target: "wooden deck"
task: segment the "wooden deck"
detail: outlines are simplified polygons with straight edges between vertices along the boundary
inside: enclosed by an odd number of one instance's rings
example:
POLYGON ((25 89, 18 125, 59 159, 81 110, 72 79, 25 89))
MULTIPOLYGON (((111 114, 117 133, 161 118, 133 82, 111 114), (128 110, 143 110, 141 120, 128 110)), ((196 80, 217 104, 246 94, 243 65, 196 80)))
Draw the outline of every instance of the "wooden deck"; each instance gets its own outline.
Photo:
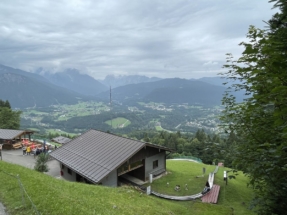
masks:
POLYGON ((201 198, 202 202, 209 203, 211 203, 216 204, 217 202, 220 189, 220 186, 215 184, 214 184, 211 190, 205 195, 201 198))

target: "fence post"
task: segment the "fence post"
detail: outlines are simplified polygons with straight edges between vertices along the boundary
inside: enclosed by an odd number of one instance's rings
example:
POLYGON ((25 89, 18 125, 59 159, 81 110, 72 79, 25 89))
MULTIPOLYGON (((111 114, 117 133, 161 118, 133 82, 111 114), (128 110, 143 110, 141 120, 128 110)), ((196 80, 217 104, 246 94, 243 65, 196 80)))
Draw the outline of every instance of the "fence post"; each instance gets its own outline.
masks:
POLYGON ((24 197, 23 189, 18 173, 16 176, 18 181, 21 193, 22 199, 22 204, 26 206, 25 198, 24 197))
POLYGON ((0 155, 2 161, 2 144, 0 144, 0 155))

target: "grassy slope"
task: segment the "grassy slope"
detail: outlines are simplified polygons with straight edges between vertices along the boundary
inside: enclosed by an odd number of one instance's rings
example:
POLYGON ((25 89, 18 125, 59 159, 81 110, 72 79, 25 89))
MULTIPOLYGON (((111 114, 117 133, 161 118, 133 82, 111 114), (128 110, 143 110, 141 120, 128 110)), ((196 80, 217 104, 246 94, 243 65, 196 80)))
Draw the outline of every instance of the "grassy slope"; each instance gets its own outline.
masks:
POLYGON ((215 180, 215 184, 219 184, 221 187, 220 195, 218 200, 218 204, 226 206, 234 209, 234 214, 255 214, 249 210, 246 210, 248 207, 252 198, 252 190, 249 186, 247 188, 248 178, 243 175, 243 173, 239 173, 239 174, 240 175, 236 176, 236 179, 228 180, 227 186, 225 181, 223 181, 223 171, 228 169, 224 168, 220 168, 216 176, 215 180))
MULTIPOLYGON (((214 215, 218 214, 222 215, 231 213, 230 207, 235 208, 235 214, 251 214, 242 203, 244 201, 247 205, 247 199, 250 198, 251 193, 243 183, 246 179, 242 176, 235 180, 230 181, 225 191, 222 187, 218 205, 204 204, 199 202, 200 200, 184 202, 169 201, 151 196, 142 195, 137 191, 131 187, 113 188, 75 183, 65 181, 56 179, 44 174, 17 165, 6 163, 0 160, 0 199, 9 210, 10 215, 21 214, 34 214, 27 197, 25 199, 27 206, 23 208, 21 194, 17 180, 8 174, 19 175, 24 186, 28 194, 31 198, 39 211, 43 214, 75 214, 79 215, 84 214, 163 214, 199 214, 214 215)), ((169 175, 175 175, 179 174, 182 178, 186 177, 183 172, 175 172, 171 169, 176 166, 180 167, 186 165, 181 161, 168 161, 168 170, 174 172, 169 175)), ((223 170, 220 170, 216 179, 217 181, 222 180, 223 170)), ((201 175, 202 166, 198 167, 197 171, 201 175)), ((191 166, 198 165, 192 162, 188 162, 191 166)), ((176 178, 173 182, 177 183, 176 178)), ((188 188, 191 189, 191 183, 188 188)))

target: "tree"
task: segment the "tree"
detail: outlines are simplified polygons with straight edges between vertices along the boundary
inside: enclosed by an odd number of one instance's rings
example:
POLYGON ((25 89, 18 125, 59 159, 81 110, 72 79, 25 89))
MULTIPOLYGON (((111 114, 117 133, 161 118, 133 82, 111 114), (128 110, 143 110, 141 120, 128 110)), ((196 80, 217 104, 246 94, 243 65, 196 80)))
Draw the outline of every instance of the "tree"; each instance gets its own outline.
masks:
POLYGON ((41 172, 48 172, 49 170, 47 163, 49 156, 49 154, 43 153, 42 153, 38 155, 35 166, 34 167, 35 170, 41 172))
POLYGON ((286 26, 286 1, 276 1, 277 6, 282 10, 270 20, 270 29, 266 30, 261 30, 251 26, 247 35, 249 42, 240 43, 245 49, 241 56, 238 60, 234 60, 231 54, 227 54, 227 63, 224 67, 229 70, 223 74, 231 80, 239 80, 241 84, 233 84, 226 93, 223 102, 225 109, 221 118, 224 123, 224 128, 227 133, 234 132, 238 138, 234 152, 234 160, 233 164, 236 168, 244 171, 250 177, 250 184, 254 189, 256 195, 252 205, 257 206, 259 214, 285 214, 287 210, 287 204, 285 200, 287 197, 287 99, 287 78, 286 37, 287 33, 286 26), (233 90, 237 91, 239 90, 244 91, 247 97, 243 103, 237 103, 234 96, 232 94, 233 90))
POLYGON ((6 101, 0 100, 0 109, 2 107, 6 107, 10 109, 11 109, 11 107, 9 102, 7 99, 6 101))
POLYGON ((7 101, 3 102, 5 101, 0 100, 0 128, 3 129, 19 129, 20 127, 20 116, 22 112, 20 111, 14 111, 12 110, 9 102, 7 101))

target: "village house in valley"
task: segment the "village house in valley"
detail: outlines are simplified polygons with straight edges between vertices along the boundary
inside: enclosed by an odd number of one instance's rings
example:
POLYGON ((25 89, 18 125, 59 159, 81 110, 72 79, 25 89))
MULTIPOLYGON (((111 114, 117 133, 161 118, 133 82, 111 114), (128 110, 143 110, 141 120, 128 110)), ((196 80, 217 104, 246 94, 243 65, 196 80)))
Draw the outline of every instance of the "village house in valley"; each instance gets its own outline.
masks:
POLYGON ((70 141, 71 141, 71 139, 66 137, 60 136, 56 137, 51 139, 52 141, 60 144, 64 144, 70 141))
POLYGON ((72 181, 85 181, 94 184, 101 184, 107 186, 118 186, 120 176, 126 174, 144 181, 148 180, 150 174, 158 175, 166 171, 166 159, 167 153, 172 151, 172 149, 153 144, 127 138, 104 132, 91 129, 52 152, 50 155, 60 162, 62 178, 72 181))

